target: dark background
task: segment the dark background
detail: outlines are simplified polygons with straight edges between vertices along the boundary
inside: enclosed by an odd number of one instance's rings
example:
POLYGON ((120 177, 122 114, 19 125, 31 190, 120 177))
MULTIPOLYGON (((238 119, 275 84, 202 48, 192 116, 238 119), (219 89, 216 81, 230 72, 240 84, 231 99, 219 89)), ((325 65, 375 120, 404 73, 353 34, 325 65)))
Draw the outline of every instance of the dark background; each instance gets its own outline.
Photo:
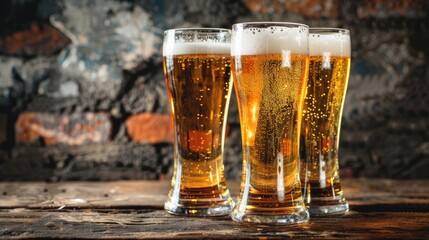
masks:
MULTIPOLYGON (((392 1, 388 0, 306 0, 302 1, 282 0, 208 0, 86 1, 16 0, 0 2, 0 180, 43 180, 52 181, 75 180, 158 179, 168 178, 172 171, 173 147, 168 105, 162 69, 161 50, 163 30, 180 27, 230 27, 234 22, 253 21, 282 21, 299 22, 314 26, 350 28, 352 40, 352 67, 343 116, 340 149, 340 167, 342 177, 429 178, 429 43, 428 2, 423 0, 392 1), (115 63, 120 62, 120 80, 109 75, 106 80, 95 79, 89 80, 78 71, 66 71, 58 64, 71 43, 79 49, 90 49, 91 53, 106 54, 115 63), (138 49, 115 52, 115 45, 102 44, 115 37, 116 29, 121 29, 132 38, 138 49), (70 34, 66 35, 53 26, 49 18, 53 15, 65 17, 70 31, 81 33, 72 43, 70 34), (115 23, 114 32, 104 30, 103 24, 115 23), (124 60, 123 52, 130 53, 132 60, 124 60), (103 46, 103 51, 97 53, 97 47, 103 46)), ((230 179, 239 179, 241 172, 241 144, 236 101, 233 95, 228 121, 229 131, 225 152, 226 175, 230 179)))

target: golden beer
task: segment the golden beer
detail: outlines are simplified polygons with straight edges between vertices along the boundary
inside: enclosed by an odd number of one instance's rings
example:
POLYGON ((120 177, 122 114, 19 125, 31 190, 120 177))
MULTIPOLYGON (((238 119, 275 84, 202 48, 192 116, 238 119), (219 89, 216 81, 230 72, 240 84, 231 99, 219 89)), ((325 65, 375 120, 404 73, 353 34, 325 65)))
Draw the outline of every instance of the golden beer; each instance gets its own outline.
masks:
POLYGON ((172 59, 168 60, 164 57, 164 62, 167 67, 167 77, 170 101, 173 105, 172 110, 182 114, 175 114, 175 121, 177 136, 178 154, 182 160, 182 174, 181 178, 182 186, 182 192, 188 189, 192 191, 198 188, 212 187, 214 196, 224 189, 217 189, 218 182, 225 186, 223 171, 223 129, 225 118, 225 111, 230 92, 230 56, 226 55, 204 55, 200 54, 198 55, 180 55, 171 57, 172 59))
POLYGON ((208 43, 191 43, 185 44, 179 43, 172 54, 165 56, 163 60, 169 98, 175 130, 175 160, 172 184, 165 207, 168 212, 176 214, 201 215, 221 215, 228 214, 232 208, 233 203, 225 182, 223 159, 224 140, 227 112, 232 85, 230 73, 230 63, 229 44, 221 44, 213 47, 208 43), (211 53, 212 50, 219 50, 220 53, 211 53))
POLYGON ((300 207, 302 200, 298 180, 296 176, 299 172, 298 158, 299 126, 301 116, 300 101, 303 91, 304 78, 306 74, 308 57, 300 55, 291 56, 291 68, 282 67, 282 54, 268 54, 265 55, 242 56, 240 60, 242 69, 240 73, 235 73, 235 86, 237 90, 238 105, 240 106, 241 120, 243 135, 244 165, 254 166, 250 169, 250 186, 248 200, 249 212, 268 211, 264 206, 272 205, 278 207, 287 206, 282 210, 286 214, 290 213, 289 206, 300 207), (278 192, 278 185, 284 185, 282 189, 278 192), (296 81, 297 77, 303 81, 296 81))
MULTIPOLYGON (((304 88, 308 71, 308 61, 307 46, 303 44, 302 48, 295 49, 292 35, 299 38, 301 33, 298 29, 290 29, 282 25, 274 27, 260 27, 245 29, 239 28, 235 31, 244 31, 235 38, 233 29, 233 46, 240 49, 233 49, 232 70, 239 109, 243 149, 243 169, 240 194, 232 214, 233 220, 241 222, 272 225, 280 225, 304 222, 308 221, 308 214, 303 201, 299 177, 299 142, 302 105, 304 94, 304 88), (253 46, 246 49, 246 43, 234 44, 238 37, 240 41, 247 41, 257 44, 269 44, 272 49, 268 52, 264 46, 262 51, 253 52, 258 46, 253 46), (257 35, 263 35, 252 39, 253 32, 257 35)), ((302 41, 306 44, 305 40, 307 31, 303 26, 302 33, 302 41)))
POLYGON ((314 32, 310 28, 310 54, 309 75, 306 87, 306 96, 304 102, 301 135, 301 178, 303 190, 306 196, 305 201, 312 215, 339 214, 348 211, 348 205, 343 195, 340 184, 338 158, 339 140, 342 110, 350 69, 350 36, 335 32, 314 32))

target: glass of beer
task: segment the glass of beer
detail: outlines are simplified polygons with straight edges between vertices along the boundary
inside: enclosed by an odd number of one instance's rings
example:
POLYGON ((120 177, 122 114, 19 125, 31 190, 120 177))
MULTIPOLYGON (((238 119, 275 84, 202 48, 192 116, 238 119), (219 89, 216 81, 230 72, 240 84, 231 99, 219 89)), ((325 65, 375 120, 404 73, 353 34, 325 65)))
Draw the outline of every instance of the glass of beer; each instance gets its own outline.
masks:
POLYGON ((243 165, 240 191, 236 205, 231 214, 233 220, 239 222, 258 225, 286 225, 306 222, 310 219, 302 197, 299 169, 299 145, 300 127, 305 86, 308 72, 308 26, 295 23, 257 22, 259 23, 241 23, 233 25, 231 50, 232 56, 231 67, 238 104, 241 128, 243 155, 243 165))
POLYGON ((301 181, 306 204, 312 216, 342 214, 347 212, 349 208, 340 185, 338 155, 341 119, 344 100, 349 76, 351 57, 350 35, 348 30, 331 28, 310 28, 309 37, 309 46, 310 56, 309 73, 303 110, 303 116, 301 128, 301 181))
POLYGON ((200 29, 174 29, 165 31, 163 47, 163 64, 174 128, 174 171, 167 200, 164 207, 167 212, 178 215, 207 216, 228 215, 235 206, 225 182, 223 157, 226 121, 232 86, 232 79, 230 73, 230 49, 231 31, 226 29, 202 28, 200 29))

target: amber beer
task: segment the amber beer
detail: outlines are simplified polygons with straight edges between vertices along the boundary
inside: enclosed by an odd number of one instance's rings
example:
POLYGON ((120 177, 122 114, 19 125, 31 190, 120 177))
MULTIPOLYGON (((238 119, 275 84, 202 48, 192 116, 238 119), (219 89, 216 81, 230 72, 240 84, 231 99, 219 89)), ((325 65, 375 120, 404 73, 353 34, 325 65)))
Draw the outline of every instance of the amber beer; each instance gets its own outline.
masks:
POLYGON ((230 73, 230 30, 216 29, 177 29, 166 31, 163 62, 175 132, 175 157, 172 185, 165 208, 168 212, 175 214, 194 215, 222 215, 229 214, 234 204, 231 198, 225 182, 223 158, 224 141, 227 112, 232 85, 230 73))
POLYGON ((237 203, 232 213, 233 220, 240 222, 267 225, 283 225, 306 222, 309 218, 302 196, 299 175, 299 137, 302 105, 304 94, 304 88, 308 71, 308 27, 300 24, 284 23, 245 23, 233 25, 232 37, 232 71, 239 109, 243 149, 243 173, 241 183, 241 188, 237 203))
POLYGON ((350 67, 350 38, 348 30, 342 29, 310 28, 309 43, 310 56, 309 75, 306 87, 306 95, 304 103, 301 137, 302 144, 301 149, 301 178, 303 190, 306 196, 305 200, 311 215, 317 215, 340 214, 348 211, 348 206, 340 186, 338 155, 341 118, 350 67))

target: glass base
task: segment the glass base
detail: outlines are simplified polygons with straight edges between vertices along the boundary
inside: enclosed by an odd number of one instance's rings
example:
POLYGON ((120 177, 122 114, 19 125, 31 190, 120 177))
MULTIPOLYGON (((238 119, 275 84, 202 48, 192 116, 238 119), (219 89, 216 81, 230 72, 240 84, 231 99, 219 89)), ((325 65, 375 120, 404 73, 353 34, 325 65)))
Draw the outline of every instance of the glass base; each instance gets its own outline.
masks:
POLYGON ((283 226, 308 222, 310 217, 309 212, 304 208, 300 208, 294 213, 285 215, 281 215, 263 214, 247 214, 240 212, 237 210, 232 212, 231 216, 234 221, 242 223, 251 225, 266 226, 283 226))
POLYGON ((346 213, 349 211, 349 207, 348 203, 345 198, 341 189, 340 180, 338 175, 331 180, 327 181, 309 181, 305 184, 301 185, 306 187, 302 189, 306 205, 309 212, 311 216, 320 216, 341 215, 346 213))
POLYGON ((339 201, 341 202, 336 201, 336 204, 332 204, 332 202, 326 201, 324 201, 325 204, 312 203, 309 205, 307 207, 311 216, 322 216, 341 215, 347 213, 349 210, 349 205, 347 201, 339 201))
POLYGON ((231 197, 227 197, 226 201, 220 202, 216 202, 216 205, 211 204, 203 205, 202 206, 201 202, 205 202, 209 203, 211 199, 198 199, 198 204, 193 205, 189 204, 172 203, 168 201, 164 203, 164 208, 168 213, 176 215, 197 216, 195 217, 202 216, 200 217, 209 216, 222 216, 229 215, 232 210, 234 206, 234 202, 231 197))

